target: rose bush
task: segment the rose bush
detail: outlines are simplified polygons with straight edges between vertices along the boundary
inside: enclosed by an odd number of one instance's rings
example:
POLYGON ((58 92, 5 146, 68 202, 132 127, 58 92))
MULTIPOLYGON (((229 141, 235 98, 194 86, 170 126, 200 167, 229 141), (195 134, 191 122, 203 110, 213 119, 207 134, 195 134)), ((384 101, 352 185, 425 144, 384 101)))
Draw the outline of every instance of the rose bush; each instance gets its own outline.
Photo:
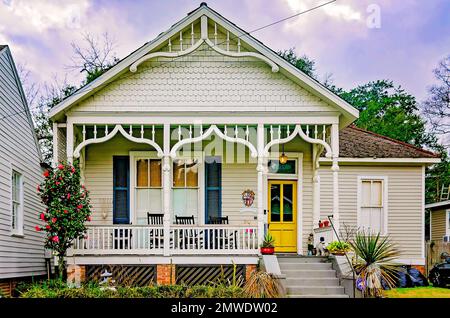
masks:
POLYGON ((58 257, 58 264, 59 274, 62 279, 65 268, 65 263, 64 259, 67 249, 71 247, 74 239, 83 238, 86 233, 86 222, 91 220, 91 208, 89 194, 85 187, 80 183, 80 172, 78 164, 72 165, 68 163, 61 163, 55 168, 44 171, 44 181, 39 185, 37 189, 43 204, 47 207, 44 212, 39 213, 39 219, 44 222, 44 225, 36 225, 36 231, 46 231, 45 247, 54 251, 58 257))

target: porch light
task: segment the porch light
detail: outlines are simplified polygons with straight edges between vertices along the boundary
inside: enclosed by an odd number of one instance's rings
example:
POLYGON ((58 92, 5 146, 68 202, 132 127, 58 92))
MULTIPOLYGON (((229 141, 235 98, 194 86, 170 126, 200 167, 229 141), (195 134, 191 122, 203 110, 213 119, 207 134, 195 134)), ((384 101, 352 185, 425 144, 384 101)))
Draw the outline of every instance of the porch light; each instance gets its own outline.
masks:
POLYGON ((284 144, 282 144, 282 153, 279 157, 279 163, 283 165, 287 163, 288 159, 288 156, 285 154, 284 149, 284 144))

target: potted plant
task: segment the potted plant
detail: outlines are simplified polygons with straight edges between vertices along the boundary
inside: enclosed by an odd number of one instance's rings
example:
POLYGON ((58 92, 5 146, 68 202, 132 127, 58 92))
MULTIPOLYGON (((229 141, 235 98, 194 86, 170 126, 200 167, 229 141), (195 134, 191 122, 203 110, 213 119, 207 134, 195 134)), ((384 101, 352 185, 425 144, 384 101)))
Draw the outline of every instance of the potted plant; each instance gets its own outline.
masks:
POLYGON ((351 248, 351 245, 348 243, 346 242, 334 241, 330 243, 329 243, 327 247, 327 249, 331 254, 336 255, 345 255, 345 253, 349 252, 351 248))
POLYGON ((273 255, 274 253, 274 248, 275 250, 274 243, 275 241, 271 234, 267 233, 265 236, 263 241, 261 245, 261 253, 264 255, 273 255))

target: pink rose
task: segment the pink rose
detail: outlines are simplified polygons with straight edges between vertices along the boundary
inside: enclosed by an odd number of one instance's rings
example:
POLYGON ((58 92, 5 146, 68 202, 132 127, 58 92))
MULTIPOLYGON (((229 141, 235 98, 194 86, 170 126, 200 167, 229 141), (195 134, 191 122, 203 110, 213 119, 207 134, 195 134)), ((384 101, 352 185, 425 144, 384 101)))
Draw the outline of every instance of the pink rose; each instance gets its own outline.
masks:
POLYGON ((56 223, 57 222, 57 218, 54 217, 51 219, 52 223, 56 223))
POLYGON ((88 216, 86 217, 87 221, 91 221, 92 220, 90 216, 88 216))
POLYGON ((50 174, 50 173, 47 169, 43 174, 44 177, 48 177, 50 174))
POLYGON ((78 209, 82 209, 83 207, 82 203, 81 205, 80 203, 77 207, 78 209))
POLYGON ((71 195, 69 192, 67 195, 67 199, 70 199, 71 195))
POLYGON ((35 230, 37 231, 41 231, 41 228, 39 226, 35 226, 35 230))
POLYGON ((44 221, 45 221, 45 214, 43 213, 40 214, 40 219, 44 221))
POLYGON ((67 214, 68 212, 68 210, 64 210, 64 213, 67 214))
POLYGON ((60 182, 57 181, 55 184, 58 186, 59 184, 60 186, 60 182))
POLYGON ((46 229, 49 230, 50 230, 51 226, 50 228, 50 225, 46 225, 46 229))
POLYGON ((59 170, 63 170, 64 168, 65 167, 61 164, 59 164, 58 167, 59 170))
POLYGON ((59 237, 57 236, 53 236, 52 239, 52 241, 57 243, 58 241, 59 243, 59 237))

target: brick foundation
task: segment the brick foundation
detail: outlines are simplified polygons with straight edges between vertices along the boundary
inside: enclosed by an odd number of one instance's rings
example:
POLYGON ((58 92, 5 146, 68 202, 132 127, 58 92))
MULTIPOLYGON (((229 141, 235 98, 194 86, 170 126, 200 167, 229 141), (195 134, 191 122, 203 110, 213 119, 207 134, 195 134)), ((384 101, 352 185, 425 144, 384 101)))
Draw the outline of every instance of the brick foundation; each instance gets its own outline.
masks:
POLYGON ((175 265, 171 264, 158 264, 156 267, 156 272, 157 284, 160 285, 170 285, 175 284, 176 280, 175 274, 176 275, 175 269, 175 265))
POLYGON ((245 272, 245 280, 248 281, 253 272, 255 272, 257 268, 256 269, 256 265, 252 264, 253 265, 246 265, 245 272))
POLYGON ((67 270, 67 284, 79 287, 82 282, 86 281, 86 267, 82 265, 68 265, 67 270))

